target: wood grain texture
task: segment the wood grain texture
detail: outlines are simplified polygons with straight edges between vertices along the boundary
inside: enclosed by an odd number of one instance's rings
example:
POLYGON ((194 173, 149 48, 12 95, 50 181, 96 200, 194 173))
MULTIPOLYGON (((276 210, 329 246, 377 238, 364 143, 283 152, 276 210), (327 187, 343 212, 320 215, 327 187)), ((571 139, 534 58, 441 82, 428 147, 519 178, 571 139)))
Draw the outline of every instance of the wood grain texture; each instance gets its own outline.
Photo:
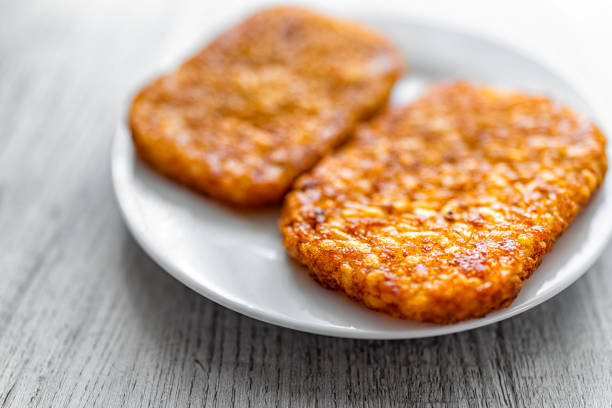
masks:
POLYGON ((129 235, 120 217, 110 183, 109 148, 116 123, 122 116, 126 95, 153 72, 150 67, 168 56, 182 53, 171 46, 208 13, 224 14, 201 1, 182 4, 108 1, 60 1, 0 2, 0 302, 0 407, 240 406, 334 407, 443 406, 609 406, 612 399, 612 275, 612 254, 608 250, 586 276, 554 299, 520 316, 480 329, 455 335, 411 341, 368 341, 348 340, 305 334, 262 323, 227 310, 190 291, 156 266, 129 235))

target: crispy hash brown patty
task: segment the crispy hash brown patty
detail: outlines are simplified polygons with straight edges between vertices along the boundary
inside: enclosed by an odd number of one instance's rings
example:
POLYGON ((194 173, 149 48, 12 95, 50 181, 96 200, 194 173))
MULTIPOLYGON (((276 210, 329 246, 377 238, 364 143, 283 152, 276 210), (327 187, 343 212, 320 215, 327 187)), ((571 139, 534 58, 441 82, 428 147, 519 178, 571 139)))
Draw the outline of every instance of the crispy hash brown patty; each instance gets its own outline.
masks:
POLYGON ((340 290, 369 307, 402 318, 446 324, 480 316, 509 305, 556 240, 601 184, 607 167, 604 137, 592 123, 571 110, 546 98, 459 83, 435 86, 411 106, 392 109, 370 124, 359 128, 354 141, 298 179, 294 191, 287 195, 281 222, 284 244, 292 256, 310 268, 313 275, 324 286, 340 290))
POLYGON ((386 102, 392 87, 402 71, 401 57, 392 45, 381 36, 358 25, 325 17, 304 9, 284 7, 265 10, 255 14, 219 37, 175 71, 152 82, 135 97, 128 117, 136 150, 142 159, 158 171, 190 187, 231 203, 246 206, 278 202, 297 176, 314 165, 322 156, 342 141, 353 129, 357 121, 375 112, 386 102))

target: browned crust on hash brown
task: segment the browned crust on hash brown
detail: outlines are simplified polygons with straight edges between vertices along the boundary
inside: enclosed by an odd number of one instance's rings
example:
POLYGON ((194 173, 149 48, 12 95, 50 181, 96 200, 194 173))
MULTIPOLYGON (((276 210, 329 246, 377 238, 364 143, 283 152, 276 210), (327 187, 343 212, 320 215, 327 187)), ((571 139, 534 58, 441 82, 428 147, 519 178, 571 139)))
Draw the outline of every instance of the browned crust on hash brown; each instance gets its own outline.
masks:
POLYGON ((258 12, 220 36, 175 71, 152 82, 135 97, 129 115, 134 144, 140 157, 155 169, 175 180, 214 197, 237 205, 252 206, 278 202, 297 176, 311 167, 350 133, 357 121, 375 112, 386 102, 392 87, 402 71, 401 57, 394 47, 383 37, 359 25, 329 18, 301 8, 281 7, 258 12))
POLYGON ((509 305, 555 241, 602 183, 607 166, 604 137, 591 122, 569 109, 546 98, 459 83, 435 86, 411 106, 392 109, 373 122, 358 129, 356 138, 336 154, 321 161, 311 172, 300 177, 286 199, 280 224, 285 245, 291 255, 307 266, 321 284, 344 292, 367 306, 402 318, 446 324, 480 316, 509 305))

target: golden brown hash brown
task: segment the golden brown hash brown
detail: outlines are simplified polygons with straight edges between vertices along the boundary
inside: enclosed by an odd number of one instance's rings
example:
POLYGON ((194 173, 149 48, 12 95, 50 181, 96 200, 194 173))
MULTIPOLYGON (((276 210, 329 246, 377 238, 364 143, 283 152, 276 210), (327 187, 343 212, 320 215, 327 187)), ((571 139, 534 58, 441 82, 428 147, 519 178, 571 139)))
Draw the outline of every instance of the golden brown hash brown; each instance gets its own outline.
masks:
POLYGON ((337 153, 321 161, 311 172, 300 177, 286 198, 281 224, 285 246, 293 257, 309 267, 315 278, 325 286, 341 290, 369 307, 400 317, 426 322, 449 323, 480 316, 509 305, 555 241, 601 184, 607 167, 604 137, 593 124, 573 111, 546 98, 459 83, 435 86, 409 107, 392 109, 370 124, 359 128, 355 139, 337 153))
POLYGON ((401 57, 392 45, 381 36, 358 25, 325 17, 304 9, 285 7, 258 12, 216 39, 174 72, 157 79, 143 89, 134 99, 129 117, 135 147, 140 156, 156 170, 190 187, 231 203, 248 206, 278 202, 297 176, 312 166, 351 132, 357 121, 375 112, 385 103, 392 87, 402 70, 401 57))

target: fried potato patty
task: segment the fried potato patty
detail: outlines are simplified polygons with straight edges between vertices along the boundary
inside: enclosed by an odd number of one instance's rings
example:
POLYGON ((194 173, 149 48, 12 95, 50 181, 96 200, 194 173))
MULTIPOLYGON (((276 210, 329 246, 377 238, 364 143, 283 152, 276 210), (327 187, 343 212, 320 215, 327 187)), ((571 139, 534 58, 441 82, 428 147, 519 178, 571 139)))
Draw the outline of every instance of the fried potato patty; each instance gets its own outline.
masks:
POLYGON ((480 316, 509 305, 555 241, 601 184, 607 167, 604 137, 592 123, 573 111, 546 98, 459 83, 435 86, 411 106, 392 109, 370 124, 359 128, 355 139, 337 153, 321 161, 311 172, 300 177, 286 199, 281 222, 284 244, 292 256, 307 266, 318 281, 325 286, 340 290, 369 307, 403 318, 446 324, 480 316))
POLYGON ((357 121, 375 112, 386 102, 392 87, 403 69, 400 55, 385 38, 359 25, 325 17, 304 9, 285 7, 265 10, 257 13, 223 34, 172 73, 157 79, 143 89, 134 99, 129 116, 134 144, 139 155, 155 169, 173 179, 209 195, 237 205, 250 206, 278 202, 297 176, 312 166, 351 132, 357 121))

